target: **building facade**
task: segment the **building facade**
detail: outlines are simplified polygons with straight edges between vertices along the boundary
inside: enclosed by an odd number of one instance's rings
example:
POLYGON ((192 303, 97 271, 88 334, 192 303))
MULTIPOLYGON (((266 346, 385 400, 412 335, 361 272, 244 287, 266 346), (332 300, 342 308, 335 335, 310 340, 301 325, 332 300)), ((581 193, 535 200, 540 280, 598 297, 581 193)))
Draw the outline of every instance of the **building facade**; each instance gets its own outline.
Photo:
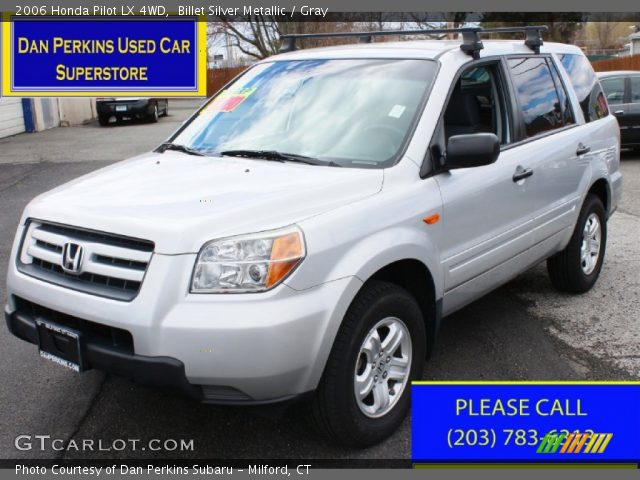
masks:
POLYGON ((36 132, 60 126, 80 125, 96 118, 95 98, 73 98, 67 97, 33 98, 3 97, 0 101, 0 138, 27 132, 36 132))

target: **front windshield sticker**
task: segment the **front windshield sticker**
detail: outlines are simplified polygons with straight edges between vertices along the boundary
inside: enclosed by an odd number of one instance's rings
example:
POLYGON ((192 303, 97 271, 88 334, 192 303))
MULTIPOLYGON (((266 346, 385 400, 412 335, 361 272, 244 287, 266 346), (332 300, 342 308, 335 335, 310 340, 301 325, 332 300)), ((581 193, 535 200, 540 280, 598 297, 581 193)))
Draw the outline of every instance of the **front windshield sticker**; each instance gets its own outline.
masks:
POLYGON ((236 92, 232 92, 228 90, 225 90, 220 93, 202 113, 210 111, 213 111, 226 113, 231 112, 241 104, 248 97, 255 92, 256 88, 246 88, 236 92))
POLYGON ((396 118, 400 118, 406 109, 405 105, 401 105, 395 104, 391 109, 388 114, 389 117, 396 118))

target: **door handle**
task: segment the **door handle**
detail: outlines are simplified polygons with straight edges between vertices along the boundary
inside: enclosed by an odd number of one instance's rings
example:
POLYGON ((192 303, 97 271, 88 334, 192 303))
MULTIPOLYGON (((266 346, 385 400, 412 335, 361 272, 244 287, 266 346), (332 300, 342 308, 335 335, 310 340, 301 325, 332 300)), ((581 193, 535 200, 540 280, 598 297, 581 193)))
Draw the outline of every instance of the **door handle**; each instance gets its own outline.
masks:
POLYGON ((512 178, 514 182, 517 182, 533 175, 533 173, 534 173, 532 169, 524 169, 520 167, 518 167, 512 178))
POLYGON ((591 148, 591 147, 583 145, 584 144, 580 143, 577 148, 576 153, 577 156, 583 155, 590 152, 591 148))
POLYGON ((616 110, 615 112, 614 110, 614 115, 621 116, 619 115, 624 115, 624 110, 616 110))

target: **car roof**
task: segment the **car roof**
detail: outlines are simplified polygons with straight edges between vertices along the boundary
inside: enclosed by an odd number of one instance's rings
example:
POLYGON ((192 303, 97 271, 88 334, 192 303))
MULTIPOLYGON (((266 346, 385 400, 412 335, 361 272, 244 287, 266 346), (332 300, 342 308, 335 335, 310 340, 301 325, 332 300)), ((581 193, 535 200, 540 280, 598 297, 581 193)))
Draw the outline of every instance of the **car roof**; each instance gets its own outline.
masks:
POLYGON ((628 70, 621 70, 617 71, 612 71, 596 72, 597 76, 602 78, 616 76, 627 76, 640 75, 640 71, 628 70))
MULTIPOLYGON (((460 51, 461 40, 415 40, 411 41, 377 42, 366 44, 349 44, 329 47, 302 49, 270 57, 266 61, 281 60, 294 60, 332 58, 412 58, 437 59, 447 52, 460 51)), ((518 54, 531 54, 532 52, 522 41, 514 40, 483 40, 484 49, 479 53, 481 58, 495 55, 518 54)), ((583 54, 579 47, 571 45, 550 42, 544 44, 541 48, 541 53, 576 54, 583 54)))

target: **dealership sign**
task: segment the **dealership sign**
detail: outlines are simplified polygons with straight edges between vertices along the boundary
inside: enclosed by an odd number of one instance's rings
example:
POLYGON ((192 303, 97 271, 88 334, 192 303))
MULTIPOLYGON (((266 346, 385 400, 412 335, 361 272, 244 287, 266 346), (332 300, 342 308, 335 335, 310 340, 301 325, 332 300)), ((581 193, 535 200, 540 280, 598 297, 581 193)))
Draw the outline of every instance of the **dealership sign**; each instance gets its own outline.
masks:
POLYGON ((138 17, 129 19, 87 18, 18 17, 5 15, 2 28, 2 96, 94 96, 98 95, 137 96, 206 96, 206 22, 198 22, 198 17, 169 17, 162 20, 138 17))

